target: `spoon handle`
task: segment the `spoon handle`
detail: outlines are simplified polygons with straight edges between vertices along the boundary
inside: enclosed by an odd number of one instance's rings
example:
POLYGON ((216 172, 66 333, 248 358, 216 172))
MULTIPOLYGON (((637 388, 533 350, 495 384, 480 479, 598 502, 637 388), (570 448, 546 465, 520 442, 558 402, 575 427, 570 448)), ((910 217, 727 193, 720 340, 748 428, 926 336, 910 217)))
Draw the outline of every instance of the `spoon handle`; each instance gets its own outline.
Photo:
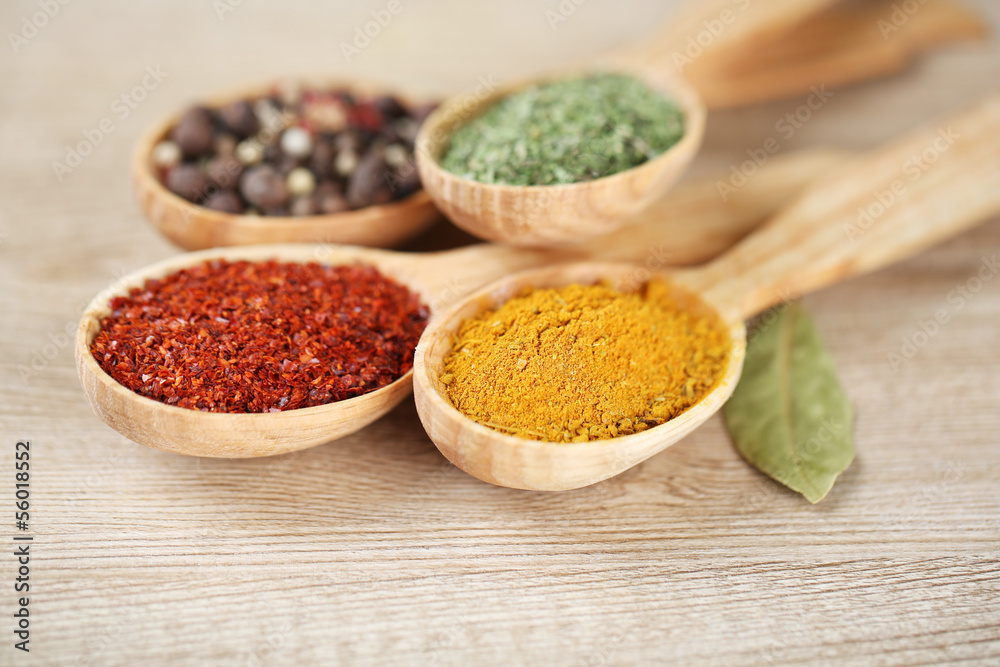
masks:
POLYGON ((994 93, 969 109, 921 129, 888 146, 852 160, 824 182, 813 184, 800 198, 726 255, 705 267, 681 274, 678 279, 702 293, 732 318, 751 316, 769 307, 832 284, 874 270, 920 252, 1000 213, 1000 93, 994 93))
POLYGON ((631 261, 643 263, 652 271, 669 266, 685 266, 709 261, 730 248, 758 225, 790 202, 808 187, 849 159, 849 153, 827 148, 815 148, 770 158, 744 187, 724 198, 719 194, 719 184, 728 182, 730 171, 717 173, 676 188, 641 213, 630 225, 607 237, 565 250, 527 250, 496 244, 483 244, 426 255, 407 257, 419 269, 432 310, 436 312, 477 287, 520 270, 571 260, 631 261))
POLYGON ((707 54, 727 51, 752 39, 763 38, 786 31, 801 21, 833 4, 837 0, 692 0, 679 12, 669 18, 667 24, 651 37, 638 45, 612 56, 614 63, 636 70, 655 74, 667 69, 683 71, 686 63, 693 59, 689 49, 700 59, 707 54))
POLYGON ((614 234, 587 242, 578 248, 584 253, 581 260, 640 262, 652 271, 665 266, 687 266, 710 261, 731 248, 761 224, 797 198, 810 186, 832 173, 850 159, 851 153, 831 148, 812 148, 770 158, 738 189, 728 189, 733 175, 730 169, 679 186, 657 201, 614 234))
POLYGON ((987 30, 983 20, 971 9, 948 0, 923 0, 918 11, 899 24, 890 21, 898 9, 898 0, 870 0, 863 3, 841 3, 821 13, 807 17, 787 31, 773 38, 765 37, 736 48, 720 48, 690 60, 682 71, 710 110, 743 106, 788 96, 813 93, 895 73, 905 68, 921 53, 947 43, 982 38, 987 30))

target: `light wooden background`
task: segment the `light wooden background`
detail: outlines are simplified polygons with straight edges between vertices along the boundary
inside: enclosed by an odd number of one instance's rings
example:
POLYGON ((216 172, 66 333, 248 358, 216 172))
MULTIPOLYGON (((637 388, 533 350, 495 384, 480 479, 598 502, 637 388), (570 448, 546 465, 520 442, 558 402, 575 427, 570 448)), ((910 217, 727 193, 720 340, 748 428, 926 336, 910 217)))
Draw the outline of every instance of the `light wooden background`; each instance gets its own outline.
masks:
MULTIPOLYGON (((917 259, 806 299, 837 361, 844 386, 857 407, 857 460, 825 502, 815 507, 756 473, 736 455, 717 419, 689 439, 612 481, 556 496, 490 487, 448 466, 424 435, 410 403, 354 437, 306 452, 267 460, 219 461, 184 458, 136 446, 103 425, 86 405, 62 331, 74 325, 86 301, 118 275, 177 253, 144 222, 131 198, 128 175, 130 148, 144 127, 165 112, 217 90, 289 73, 348 73, 443 93, 474 86, 479 76, 510 77, 583 57, 636 39, 668 14, 671 2, 587 0, 553 32, 544 17, 559 2, 402 0, 403 12, 349 65, 338 47, 385 2, 240 2, 220 19, 215 8, 231 0, 142 3, 112 1, 70 2, 18 51, 0 45, 0 313, 0 540, 11 543, 13 445, 18 438, 32 440, 32 653, 13 651, 13 557, 0 555, 0 665, 610 664, 1000 664, 1000 277, 992 279, 959 311, 947 297, 1000 248, 998 220, 917 259), (50 165, 106 116, 116 128, 62 183, 50 165), (942 307, 952 319, 896 372, 886 358, 942 307), (145 67, 158 65, 168 76, 125 119, 114 115, 111 104, 142 81, 145 67)), ((972 101, 1000 80, 1000 47, 980 45, 947 49, 891 80, 838 92, 783 148, 819 144, 864 148, 972 101)), ((729 164, 776 132, 775 123, 803 101, 792 100, 712 116, 700 171, 729 164)), ((38 6, 28 0, 2 3, 1 32, 17 31, 38 6)), ((1000 26, 1000 5, 982 0, 979 5, 1000 26)))

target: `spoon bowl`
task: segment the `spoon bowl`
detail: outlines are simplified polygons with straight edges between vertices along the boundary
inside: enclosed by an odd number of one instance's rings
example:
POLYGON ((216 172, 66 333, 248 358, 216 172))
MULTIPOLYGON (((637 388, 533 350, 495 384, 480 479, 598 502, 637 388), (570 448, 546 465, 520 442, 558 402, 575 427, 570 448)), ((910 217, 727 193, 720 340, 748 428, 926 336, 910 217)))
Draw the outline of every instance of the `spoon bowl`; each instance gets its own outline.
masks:
MULTIPOLYGON (((273 216, 234 214, 215 210, 190 202, 167 189, 158 176, 152 157, 153 148, 167 137, 181 116, 180 111, 164 118, 143 135, 134 151, 132 167, 134 189, 144 215, 163 235, 185 250, 199 250, 214 247, 276 243, 336 243, 375 247, 395 247, 419 234, 442 218, 426 190, 422 189, 401 200, 339 213, 307 216, 273 216)), ((313 84, 303 80, 303 85, 350 91, 365 96, 391 93, 411 108, 424 100, 351 81, 325 81, 313 84)), ((271 93, 272 86, 256 86, 216 97, 204 102, 204 106, 216 108, 237 100, 261 98, 271 93)))
MULTIPOLYGON (((483 312, 495 309, 527 288, 556 288, 576 284, 634 285, 638 269, 635 265, 616 263, 575 263, 523 272, 494 283, 476 292, 435 319, 425 331, 417 348, 414 363, 414 385, 417 410, 426 431, 444 456, 460 469, 488 483, 514 488, 553 491, 572 489, 596 483, 625 471, 682 439, 707 420, 726 402, 738 383, 745 353, 745 328, 741 318, 723 324, 730 337, 731 353, 726 369, 712 390, 688 410, 663 424, 632 435, 580 443, 557 443, 522 438, 503 433, 478 423, 459 412, 446 397, 446 388, 440 380, 446 358, 453 348, 454 338, 462 322, 483 312)), ((718 319, 718 311, 689 290, 673 283, 670 273, 661 272, 654 275, 672 287, 672 298, 688 311, 718 319)))
POLYGON ((428 117, 418 135, 415 150, 422 183, 439 208, 457 225, 481 238, 526 246, 565 246, 608 234, 647 207, 683 175, 699 149, 704 133, 706 110, 694 89, 668 70, 644 73, 626 72, 677 104, 683 116, 684 133, 680 141, 662 154, 636 167, 595 180, 556 186, 517 186, 488 184, 463 178, 444 169, 439 162, 454 130, 482 113, 499 100, 528 86, 583 74, 579 71, 566 72, 502 87, 486 96, 457 97, 443 104, 428 117))
POLYGON ((285 245, 251 246, 189 253, 151 265, 118 281, 97 295, 84 311, 75 339, 77 370, 90 405, 102 420, 133 441, 158 449, 184 454, 225 458, 244 458, 279 454, 318 445, 357 431, 390 411, 411 392, 412 370, 382 389, 341 401, 319 406, 272 413, 242 414, 205 412, 169 405, 140 395, 124 387, 103 370, 90 352, 90 345, 100 328, 100 322, 109 312, 110 298, 127 294, 131 288, 140 287, 147 281, 214 259, 262 261, 272 259, 287 262, 318 262, 330 264, 366 263, 373 266, 383 274, 419 293, 423 285, 410 269, 407 255, 353 247, 290 244, 285 245))

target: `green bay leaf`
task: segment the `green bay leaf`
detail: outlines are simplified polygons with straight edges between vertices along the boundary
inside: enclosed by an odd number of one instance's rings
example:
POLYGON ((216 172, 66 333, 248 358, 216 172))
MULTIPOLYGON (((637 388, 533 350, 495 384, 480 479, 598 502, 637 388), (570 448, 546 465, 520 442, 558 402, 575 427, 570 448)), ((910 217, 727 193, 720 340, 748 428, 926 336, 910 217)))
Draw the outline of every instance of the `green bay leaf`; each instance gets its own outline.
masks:
POLYGON ((762 324, 750 336, 741 380, 724 409, 725 422, 738 451, 759 470, 816 503, 825 497, 838 477, 851 463, 855 454, 852 434, 853 410, 837 379, 833 359, 823 343, 813 322, 798 303, 772 311, 761 318, 762 324))

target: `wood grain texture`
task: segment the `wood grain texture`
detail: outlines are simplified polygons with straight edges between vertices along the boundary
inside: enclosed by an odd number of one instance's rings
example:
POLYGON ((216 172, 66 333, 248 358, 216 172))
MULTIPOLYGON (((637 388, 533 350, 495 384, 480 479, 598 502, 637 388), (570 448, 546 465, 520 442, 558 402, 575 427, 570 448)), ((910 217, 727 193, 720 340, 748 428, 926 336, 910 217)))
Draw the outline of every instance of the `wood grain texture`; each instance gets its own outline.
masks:
MULTIPOLYGON (((27 657, 0 643, 2 665, 548 664, 559 665, 697 664, 822 665, 996 664, 1000 658, 1000 490, 1000 410, 1000 279, 971 281, 1000 246, 1000 221, 993 221, 919 257, 807 298, 857 412, 857 459, 825 501, 814 507, 762 477, 739 459, 716 418, 673 447, 609 482, 557 495, 515 491, 484 485, 446 463, 424 434, 411 402, 337 444, 268 459, 215 461, 179 456, 135 445, 105 426, 91 411, 76 378, 70 338, 90 297, 120 276, 177 252, 145 222, 130 193, 130 157, 141 132, 162 115, 220 90, 294 72, 344 74, 438 95, 475 86, 479 76, 505 81, 570 64, 638 39, 672 10, 662 2, 585 3, 552 29, 545 13, 559 4, 412 2, 349 64, 338 49, 385 3, 244 4, 220 16, 209 2, 143 4, 110 1, 66 4, 28 43, 0 58, 0 142, 0 409, 0 462, 10 471, 16 437, 33 441, 32 653, 27 657), (106 116, 116 128, 60 183, 51 167, 106 116), (145 66, 160 66, 169 75, 122 119, 110 106, 142 81, 145 66), (939 310, 950 318, 931 337, 917 335, 939 310), (915 350, 895 366, 888 358, 916 340, 915 350)), ((841 91, 790 133, 777 125, 807 102, 801 98, 712 115, 693 172, 737 169, 771 137, 788 150, 818 143, 864 150, 975 101, 1000 79, 1000 50, 991 43, 938 51, 898 77, 841 91)), ((0 633, 9 638, 14 562, 3 554, 0 567, 0 633)), ((0 7, 0 25, 15 33, 39 6, 29 0, 0 7)), ((1000 26, 997 3, 983 0, 974 4, 1000 26)), ((11 499, 5 486, 0 505, 10 522, 11 499)), ((439 238, 455 238, 450 228, 438 227, 439 238)))

